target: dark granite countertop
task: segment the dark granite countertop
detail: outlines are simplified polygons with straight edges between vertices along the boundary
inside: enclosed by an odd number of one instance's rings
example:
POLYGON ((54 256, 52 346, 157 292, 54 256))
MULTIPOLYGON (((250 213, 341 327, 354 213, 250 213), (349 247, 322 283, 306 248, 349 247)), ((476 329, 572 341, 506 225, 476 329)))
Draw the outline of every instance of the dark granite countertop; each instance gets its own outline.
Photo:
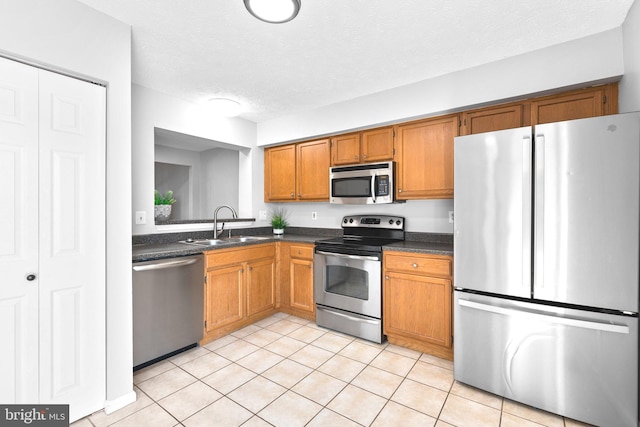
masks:
POLYGON ((397 251, 417 253, 425 254, 453 256, 453 244, 448 243, 436 242, 410 241, 406 241, 384 246, 382 251, 397 251))
MULTIPOLYGON (((313 244, 317 240, 338 236, 342 234, 342 229, 325 229, 289 227, 284 235, 280 236, 273 235, 269 226, 260 228, 238 229, 232 229, 232 237, 245 236, 260 236, 264 239, 216 246, 199 246, 179 242, 188 238, 201 239, 211 238, 211 232, 168 233, 140 236, 133 236, 133 253, 132 262, 138 262, 192 255, 214 250, 281 241, 313 244)), ((453 240, 451 234, 423 233, 406 232, 405 241, 384 246, 383 251, 398 251, 453 256, 453 240)))

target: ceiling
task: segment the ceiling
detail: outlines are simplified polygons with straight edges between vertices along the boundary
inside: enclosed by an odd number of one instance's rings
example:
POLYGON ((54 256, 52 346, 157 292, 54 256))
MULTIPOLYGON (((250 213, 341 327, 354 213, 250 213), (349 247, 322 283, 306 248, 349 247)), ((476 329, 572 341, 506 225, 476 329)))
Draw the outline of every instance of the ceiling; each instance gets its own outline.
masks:
POLYGON ((634 0, 302 0, 301 12, 293 21, 283 24, 270 24, 257 20, 246 11, 242 0, 78 0, 132 26, 132 83, 200 104, 213 97, 227 97, 238 101, 246 108, 240 117, 257 122, 324 106, 483 64, 594 34, 621 26, 634 0))

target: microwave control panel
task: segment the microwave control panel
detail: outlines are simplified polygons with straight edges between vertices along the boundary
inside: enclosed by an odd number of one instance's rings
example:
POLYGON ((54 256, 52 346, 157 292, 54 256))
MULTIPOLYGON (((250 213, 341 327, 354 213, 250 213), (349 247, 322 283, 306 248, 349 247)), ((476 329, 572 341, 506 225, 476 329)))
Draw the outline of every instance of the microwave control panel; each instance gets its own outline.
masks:
POLYGON ((390 188, 390 180, 389 175, 377 175, 375 178, 375 182, 376 196, 388 196, 390 188))

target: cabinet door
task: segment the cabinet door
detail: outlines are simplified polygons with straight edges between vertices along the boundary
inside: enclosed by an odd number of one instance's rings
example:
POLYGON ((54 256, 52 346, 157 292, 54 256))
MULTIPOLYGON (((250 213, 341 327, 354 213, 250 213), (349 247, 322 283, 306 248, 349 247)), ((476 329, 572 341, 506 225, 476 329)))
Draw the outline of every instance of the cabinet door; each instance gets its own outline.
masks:
POLYGON ((274 258, 247 263, 247 316, 251 316, 258 313, 275 307, 275 261, 274 258))
POLYGON ((290 307, 295 308, 313 313, 315 310, 315 306, 313 298, 313 262, 309 260, 299 259, 294 258, 290 260, 290 278, 289 289, 290 307))
POLYGON ((385 274, 384 286, 384 334, 395 334, 421 340, 446 347, 451 347, 451 281, 447 279, 435 278, 427 276, 389 272, 385 274))
POLYGON ((358 133, 343 135, 331 138, 331 166, 359 163, 360 159, 360 134, 358 133))
POLYGON ((361 145, 361 162, 370 162, 387 161, 393 159, 393 127, 386 127, 362 132, 361 145))
POLYGON ((531 112, 532 116, 532 124, 539 124, 600 116, 604 114, 605 96, 605 86, 595 87, 562 95, 541 98, 532 102, 531 112))
POLYGON ((481 133, 521 127, 523 126, 524 104, 517 104, 513 105, 493 107, 465 112, 461 113, 461 134, 465 135, 481 133))
POLYGON ((453 146, 454 138, 458 133, 458 115, 441 118, 427 120, 410 124, 398 126, 397 130, 396 153, 395 157, 397 164, 397 183, 396 198, 400 200, 439 198, 453 198, 453 146))
POLYGON ((244 316, 244 302, 243 277, 244 271, 242 265, 235 265, 227 267, 207 271, 206 278, 206 309, 205 317, 206 322, 205 333, 209 333, 219 327, 241 320, 244 316))
POLYGON ((291 201, 295 200, 295 191, 296 187, 295 183, 296 175, 296 149, 294 144, 265 149, 265 160, 264 197, 265 202, 274 201, 291 201))
POLYGON ((297 144, 297 154, 296 158, 297 164, 297 196, 298 200, 307 200, 328 201, 329 197, 329 178, 330 156, 330 147, 328 139, 297 144))

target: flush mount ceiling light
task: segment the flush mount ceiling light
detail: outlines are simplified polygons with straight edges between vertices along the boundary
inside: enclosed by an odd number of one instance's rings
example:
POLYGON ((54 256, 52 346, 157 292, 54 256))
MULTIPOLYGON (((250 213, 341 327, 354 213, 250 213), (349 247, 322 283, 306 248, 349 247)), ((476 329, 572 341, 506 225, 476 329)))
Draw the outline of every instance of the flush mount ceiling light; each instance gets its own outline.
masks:
POLYGON ((242 106, 236 101, 230 99, 224 98, 213 98, 208 101, 208 107, 212 110, 215 115, 226 117, 234 117, 238 115, 242 112, 242 106))
POLYGON ((244 3, 248 11, 256 18, 265 22, 272 23, 282 23, 287 22, 295 18, 299 11, 301 6, 301 0, 244 0, 244 3))

